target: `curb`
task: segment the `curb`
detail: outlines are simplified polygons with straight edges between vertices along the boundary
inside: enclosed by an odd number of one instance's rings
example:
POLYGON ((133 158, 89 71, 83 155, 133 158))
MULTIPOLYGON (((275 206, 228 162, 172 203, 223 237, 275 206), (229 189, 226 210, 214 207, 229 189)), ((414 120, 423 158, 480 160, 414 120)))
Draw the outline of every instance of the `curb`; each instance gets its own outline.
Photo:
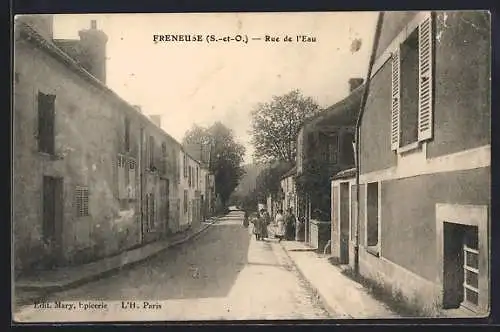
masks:
POLYGON ((332 317, 336 319, 350 319, 355 318, 344 310, 344 309, 339 306, 330 305, 325 295, 320 292, 317 287, 314 286, 308 278, 307 278, 302 270, 295 261, 290 255, 287 250, 282 243, 279 243, 286 255, 292 263, 296 270, 304 281, 307 282, 308 286, 312 289, 314 295, 318 297, 322 304, 327 310, 332 317))
MULTIPOLYGON (((114 274, 118 271, 133 267, 150 259, 167 250, 187 242, 192 239, 194 239, 199 236, 219 220, 219 218, 213 218, 215 219, 208 223, 195 232, 194 232, 186 237, 168 244, 163 248, 147 256, 139 258, 138 260, 127 262, 119 266, 113 267, 106 270, 94 274, 65 284, 45 287, 27 286, 16 287, 20 290, 30 292, 38 292, 37 295, 18 301, 14 306, 21 306, 39 300, 41 300, 52 293, 69 289, 80 286, 107 276, 114 274)), ((16 302, 14 297, 13 300, 16 302)))

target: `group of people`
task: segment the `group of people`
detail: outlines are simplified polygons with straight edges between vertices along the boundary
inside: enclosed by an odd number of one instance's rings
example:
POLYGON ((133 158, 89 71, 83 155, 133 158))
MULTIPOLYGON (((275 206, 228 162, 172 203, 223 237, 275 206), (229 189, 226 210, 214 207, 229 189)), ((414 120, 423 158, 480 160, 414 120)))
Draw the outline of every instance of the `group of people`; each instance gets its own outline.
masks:
MULTIPOLYGON (((295 239, 295 235, 296 219, 292 209, 290 207, 285 215, 282 209, 278 210, 275 217, 274 223, 276 227, 274 235, 280 242, 284 239, 291 240, 295 239)), ((253 225, 253 233, 255 236, 257 241, 264 240, 265 238, 269 238, 269 233, 268 228, 271 223, 271 218, 268 212, 263 207, 252 221, 253 225)), ((245 211, 244 226, 248 228, 249 224, 248 218, 249 218, 248 212, 245 211)))

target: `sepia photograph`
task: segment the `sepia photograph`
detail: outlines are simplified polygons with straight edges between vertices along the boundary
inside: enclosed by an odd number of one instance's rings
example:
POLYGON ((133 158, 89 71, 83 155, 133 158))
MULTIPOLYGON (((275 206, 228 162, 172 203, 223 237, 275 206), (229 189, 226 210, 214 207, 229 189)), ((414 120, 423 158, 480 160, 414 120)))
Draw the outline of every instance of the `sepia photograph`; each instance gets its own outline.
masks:
POLYGON ((258 321, 332 320, 489 317, 491 306, 491 12, 477 11, 396 11, 77 14, 16 14, 13 25, 12 104, 12 200, 11 239, 12 321, 18 323, 258 321))

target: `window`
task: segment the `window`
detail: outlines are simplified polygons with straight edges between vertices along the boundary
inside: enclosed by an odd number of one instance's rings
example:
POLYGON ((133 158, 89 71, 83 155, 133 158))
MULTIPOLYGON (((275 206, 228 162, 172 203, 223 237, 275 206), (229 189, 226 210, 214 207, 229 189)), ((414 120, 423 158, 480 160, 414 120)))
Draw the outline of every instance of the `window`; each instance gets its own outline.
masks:
POLYGON ((128 193, 127 188, 129 179, 127 175, 127 161, 125 156, 123 155, 118 155, 117 160, 117 171, 118 193, 118 198, 121 199, 127 199, 128 197, 128 193))
POLYGON ((89 191, 88 187, 78 186, 75 189, 75 200, 76 216, 78 217, 82 217, 89 216, 89 191))
POLYGON ((418 141, 417 124, 418 126, 418 61, 418 47, 419 43, 418 36, 418 27, 400 47, 400 123, 400 145, 405 146, 418 141))
POLYGON ((463 250, 464 263, 463 267, 464 273, 464 281, 463 285, 464 289, 464 302, 465 306, 477 307, 479 303, 479 261, 478 238, 478 227, 467 227, 467 231, 465 231, 463 250))
POLYGON ((124 122, 124 151, 126 152, 130 151, 130 121, 128 117, 125 117, 124 122))
POLYGON ((162 151, 161 168, 163 174, 165 174, 167 171, 167 147, 165 142, 162 142, 162 146, 161 147, 162 151))
POLYGON ((196 188, 199 189, 199 168, 200 167, 196 166, 196 188))
POLYGON ((191 189, 192 181, 192 170, 191 166, 188 166, 188 185, 191 189))
POLYGON ((350 132, 347 132, 343 134, 342 141, 342 152, 341 152, 344 163, 350 165, 354 165, 355 161, 354 152, 354 141, 355 143, 354 133, 350 132))
POLYGON ((378 181, 374 183, 369 183, 367 186, 366 214, 367 219, 366 221, 367 227, 366 242, 367 246, 378 252, 377 247, 379 244, 379 186, 378 181))
POLYGON ((186 190, 184 190, 183 203, 184 213, 187 213, 188 211, 188 191, 186 190))
POLYGON ((153 170, 155 166, 154 159, 154 155, 155 143, 154 138, 153 136, 149 136, 149 166, 150 170, 153 170))
POLYGON ((356 206, 357 194, 357 186, 355 185, 351 185, 351 229, 350 233, 351 237, 351 240, 354 241, 356 236, 356 227, 357 219, 356 221, 357 210, 356 206))
POLYGON ((184 178, 187 178, 188 176, 188 167, 187 160, 187 156, 184 152, 183 157, 183 172, 184 178))
POLYGON ((55 152, 55 100, 56 96, 54 95, 44 94, 38 91, 38 145, 39 151, 53 155, 55 152))
POLYGON ((433 111, 432 106, 432 66, 433 40, 431 16, 428 15, 392 55, 392 108, 391 131, 391 149, 395 150, 421 142, 432 138, 433 111))
POLYGON ((129 167, 128 168, 128 198, 131 199, 135 199, 136 197, 136 174, 137 164, 135 160, 136 159, 130 158, 128 162, 129 167))
POLYGON ((328 139, 328 155, 327 153, 329 163, 337 163, 338 159, 338 133, 337 135, 336 133, 331 135, 328 139))

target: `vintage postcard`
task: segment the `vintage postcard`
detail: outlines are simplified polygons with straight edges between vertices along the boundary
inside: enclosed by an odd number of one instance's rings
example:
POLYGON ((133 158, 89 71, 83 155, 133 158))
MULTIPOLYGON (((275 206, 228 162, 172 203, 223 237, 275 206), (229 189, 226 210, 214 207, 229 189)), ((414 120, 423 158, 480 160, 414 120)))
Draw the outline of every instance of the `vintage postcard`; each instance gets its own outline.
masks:
POLYGON ((389 12, 348 12, 16 15, 14 23, 13 114, 12 318, 16 322, 93 322, 255 320, 394 319, 422 317, 487 317, 490 311, 491 67, 490 13, 486 11, 397 11, 389 12))

